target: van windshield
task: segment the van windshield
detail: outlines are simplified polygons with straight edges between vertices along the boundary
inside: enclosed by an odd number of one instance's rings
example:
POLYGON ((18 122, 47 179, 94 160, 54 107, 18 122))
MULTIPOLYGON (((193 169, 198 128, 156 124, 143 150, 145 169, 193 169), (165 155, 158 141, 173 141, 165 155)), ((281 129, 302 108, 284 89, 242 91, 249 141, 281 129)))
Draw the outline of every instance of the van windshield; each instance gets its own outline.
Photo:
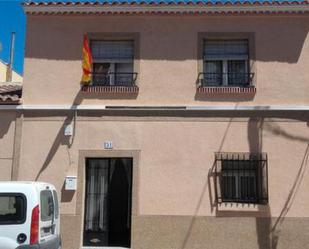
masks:
POLYGON ((20 224, 25 222, 26 212, 26 200, 24 195, 20 194, 13 194, 9 193, 5 194, 1 193, 0 196, 0 225, 5 224, 20 224))

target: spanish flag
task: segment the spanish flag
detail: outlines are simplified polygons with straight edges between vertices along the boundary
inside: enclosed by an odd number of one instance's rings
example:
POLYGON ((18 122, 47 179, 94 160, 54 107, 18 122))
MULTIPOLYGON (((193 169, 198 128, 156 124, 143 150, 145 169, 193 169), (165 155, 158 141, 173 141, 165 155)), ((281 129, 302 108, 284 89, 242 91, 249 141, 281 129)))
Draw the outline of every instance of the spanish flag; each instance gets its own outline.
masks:
POLYGON ((91 81, 92 57, 89 44, 89 40, 87 34, 84 35, 83 46, 83 56, 82 67, 83 71, 82 80, 82 84, 89 84, 91 81))

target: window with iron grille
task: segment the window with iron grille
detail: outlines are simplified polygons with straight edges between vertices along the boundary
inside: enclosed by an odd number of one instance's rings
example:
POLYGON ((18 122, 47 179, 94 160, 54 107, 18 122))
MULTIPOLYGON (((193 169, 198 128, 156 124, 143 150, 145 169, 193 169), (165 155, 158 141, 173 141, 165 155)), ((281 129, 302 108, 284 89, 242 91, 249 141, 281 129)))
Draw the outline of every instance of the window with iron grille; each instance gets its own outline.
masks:
POLYGON ((202 86, 239 86, 243 87, 250 86, 253 73, 250 73, 249 58, 249 52, 248 41, 247 39, 235 40, 211 40, 205 39, 203 46, 203 69, 202 86))
POLYGON ((135 84, 136 73, 134 73, 134 41, 130 40, 112 41, 93 40, 91 43, 91 49, 93 60, 93 72, 92 83, 93 85, 120 86, 131 86, 135 84))
POLYGON ((215 190, 218 203, 227 202, 246 203, 267 204, 268 202, 267 154, 265 153, 215 153, 215 190))

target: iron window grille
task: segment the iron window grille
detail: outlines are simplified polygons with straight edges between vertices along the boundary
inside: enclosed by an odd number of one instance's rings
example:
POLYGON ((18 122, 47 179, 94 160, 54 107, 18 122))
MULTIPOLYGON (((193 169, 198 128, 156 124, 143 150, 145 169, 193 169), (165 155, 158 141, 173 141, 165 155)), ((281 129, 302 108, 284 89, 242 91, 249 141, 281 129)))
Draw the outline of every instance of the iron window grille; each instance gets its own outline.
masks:
POLYGON ((203 49, 203 72, 199 74, 198 81, 201 86, 206 87, 248 87, 252 86, 254 74, 250 72, 248 40, 244 39, 245 40, 204 40, 203 49))
POLYGON ((135 86, 137 75, 134 71, 134 41, 128 40, 118 40, 114 41, 110 40, 109 41, 105 40, 92 40, 91 43, 91 49, 93 58, 92 73, 92 85, 99 86, 135 86))
POLYGON ((215 177, 214 181, 215 185, 215 192, 217 203, 223 203, 232 202, 237 203, 268 204, 268 172, 267 153, 215 153, 215 177))

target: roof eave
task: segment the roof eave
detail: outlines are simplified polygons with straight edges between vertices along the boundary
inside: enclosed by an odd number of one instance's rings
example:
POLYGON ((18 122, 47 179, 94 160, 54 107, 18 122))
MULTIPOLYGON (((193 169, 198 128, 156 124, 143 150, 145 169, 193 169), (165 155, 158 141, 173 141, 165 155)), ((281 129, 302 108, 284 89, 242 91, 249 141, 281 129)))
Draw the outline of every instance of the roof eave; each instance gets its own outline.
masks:
POLYGON ((309 4, 296 4, 294 5, 290 4, 288 5, 224 5, 205 5, 199 6, 189 5, 177 5, 149 6, 145 5, 141 6, 137 5, 124 6, 120 5, 85 6, 87 5, 73 6, 61 5, 56 6, 52 5, 24 5, 25 14, 171 14, 175 13, 182 14, 209 14, 232 13, 246 13, 281 14, 285 13, 298 14, 309 14, 309 4))

